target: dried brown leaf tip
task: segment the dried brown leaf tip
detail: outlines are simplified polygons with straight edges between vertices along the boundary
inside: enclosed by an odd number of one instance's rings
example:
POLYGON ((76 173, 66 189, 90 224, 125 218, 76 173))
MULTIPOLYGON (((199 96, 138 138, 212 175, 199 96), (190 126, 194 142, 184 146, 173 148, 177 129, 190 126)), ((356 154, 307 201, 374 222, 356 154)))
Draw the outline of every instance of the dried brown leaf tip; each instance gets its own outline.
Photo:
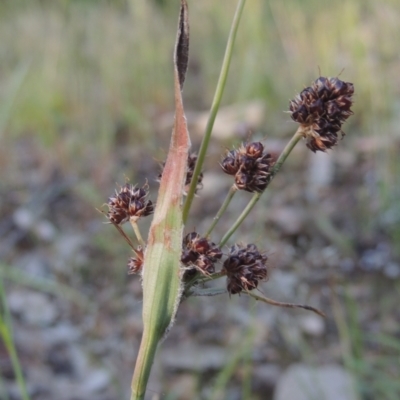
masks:
MULTIPOLYGON (((192 153, 188 155, 187 166, 187 171, 185 180, 184 193, 186 195, 189 189, 192 179, 196 163, 198 157, 196 153, 192 153)), ((199 175, 197 182, 196 191, 196 192, 202 189, 203 185, 202 183, 203 179, 203 175, 202 171, 199 175)), ((161 179, 163 171, 162 170, 158 177, 158 182, 161 179)), ((164 168, 165 164, 164 162, 161 167, 164 168)))
POLYGON ((141 272, 143 267, 144 253, 142 246, 138 246, 134 251, 135 253, 135 257, 131 257, 128 262, 128 274, 135 274, 141 272))
POLYGON ((187 270, 195 269, 206 275, 211 274, 215 272, 215 268, 214 264, 222 257, 222 253, 218 246, 217 246, 206 238, 202 237, 197 232, 191 232, 185 236, 183 243, 183 250, 181 258, 181 262, 189 269, 187 270))
POLYGON ((311 86, 306 88, 290 102, 290 108, 291 118, 295 121, 301 124, 303 134, 306 139, 306 144, 313 152, 320 151, 324 151, 331 148, 337 144, 339 133, 344 137, 344 133, 341 129, 342 125, 353 113, 351 109, 353 102, 354 87, 352 83, 342 81, 337 78, 333 78, 319 77, 311 86))
POLYGON ((122 224, 128 221, 132 218, 137 218, 147 216, 153 213, 154 209, 152 202, 147 199, 149 190, 147 183, 143 187, 139 188, 130 184, 125 184, 120 190, 115 192, 115 196, 109 198, 107 205, 109 209, 107 216, 111 223, 118 225, 122 224))
POLYGON ((239 149, 229 151, 226 156, 221 162, 221 166, 224 172, 235 177, 235 184, 237 189, 252 192, 261 192, 268 186, 268 179, 273 162, 271 155, 264 152, 264 146, 259 142, 253 142, 245 145, 241 145, 239 149))
POLYGON ((222 272, 227 275, 227 289, 230 294, 236 294, 241 292, 244 290, 250 291, 257 288, 259 281, 265 280, 268 275, 267 266, 266 268, 267 257, 265 253, 260 253, 256 246, 253 244, 248 244, 246 247, 236 244, 231 247, 228 257, 224 262, 222 272))

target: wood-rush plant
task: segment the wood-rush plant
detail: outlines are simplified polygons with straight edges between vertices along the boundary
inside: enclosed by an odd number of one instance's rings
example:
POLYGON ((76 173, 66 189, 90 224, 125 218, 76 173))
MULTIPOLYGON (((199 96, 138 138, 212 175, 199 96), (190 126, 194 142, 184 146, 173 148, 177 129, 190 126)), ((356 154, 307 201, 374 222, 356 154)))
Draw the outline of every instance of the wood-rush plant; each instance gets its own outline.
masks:
POLYGON ((325 151, 337 144, 339 134, 343 136, 341 125, 352 113, 351 109, 354 90, 353 85, 335 78, 319 78, 290 102, 290 113, 293 120, 299 123, 299 127, 277 160, 273 159, 260 142, 247 143, 228 152, 221 162, 222 171, 234 177, 234 182, 208 231, 203 234, 196 232, 184 233, 184 228, 195 193, 202 187, 202 166, 227 77, 235 38, 245 0, 239 0, 228 41, 221 71, 203 140, 198 155, 190 152, 190 142, 181 95, 188 63, 189 38, 188 11, 186 0, 181 0, 178 28, 174 54, 175 120, 168 155, 159 178, 160 185, 156 208, 148 198, 148 183, 141 187, 126 184, 109 199, 107 217, 121 233, 132 247, 134 255, 128 262, 128 273, 141 273, 143 288, 143 333, 132 381, 131 400, 143 399, 157 346, 172 327, 179 305, 185 298, 195 295, 213 295, 227 292, 231 295, 242 293, 269 304, 287 307, 300 307, 324 315, 321 311, 309 306, 274 301, 252 291, 268 277, 267 256, 253 244, 233 244, 226 255, 221 268, 217 270, 218 264, 223 257, 222 248, 247 216, 277 173, 292 150, 301 138, 305 138, 307 146, 313 151, 325 151), (250 202, 217 245, 210 240, 210 235, 235 194, 239 189, 254 193, 250 202), (137 222, 139 218, 154 214, 146 242, 141 236, 137 222), (226 287, 222 289, 204 289, 205 282, 219 278, 226 278, 226 287), (130 221, 138 242, 135 246, 121 228, 121 224, 130 221))

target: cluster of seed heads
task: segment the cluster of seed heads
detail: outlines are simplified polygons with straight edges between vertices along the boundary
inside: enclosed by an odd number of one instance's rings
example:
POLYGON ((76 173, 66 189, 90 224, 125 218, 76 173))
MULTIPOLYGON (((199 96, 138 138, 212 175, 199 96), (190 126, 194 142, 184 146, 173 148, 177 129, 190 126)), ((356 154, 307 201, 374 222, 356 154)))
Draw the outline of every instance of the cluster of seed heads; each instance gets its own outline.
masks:
POLYGON ((137 218, 147 216, 154 212, 154 208, 151 201, 147 200, 148 192, 149 192, 147 184, 140 188, 137 187, 130 184, 125 184, 120 190, 115 192, 115 196, 109 198, 107 205, 109 209, 107 217, 111 222, 117 225, 120 225, 128 221, 132 218, 137 218))
MULTIPOLYGON (((337 144, 339 132, 344 135, 341 129, 342 125, 353 113, 351 109, 353 102, 354 87, 352 83, 342 81, 337 78, 328 78, 320 77, 311 86, 306 88, 290 102, 291 118, 301 125, 300 133, 306 138, 306 145, 313 151, 325 151, 337 144)), ((234 177, 236 189, 251 192, 263 192, 269 183, 274 162, 270 154, 264 152, 264 146, 259 142, 245 143, 237 149, 229 151, 221 162, 221 166, 224 172, 234 177)), ((227 275, 227 290, 231 295, 256 289, 260 281, 266 280, 268 275, 266 254, 260 252, 254 244, 242 245, 235 244, 231 247, 220 271, 220 275, 227 275)), ((194 277, 197 273, 207 276, 215 273, 215 265, 222 257, 222 251, 216 244, 196 232, 191 232, 184 237, 182 245, 181 263, 184 265, 185 277, 194 277)), ((148 198, 148 184, 140 188, 127 183, 109 199, 107 218, 116 225, 152 214, 154 210, 152 202, 148 198)), ((144 246, 139 246, 134 250, 135 256, 128 261, 128 274, 134 274, 142 271, 144 259, 144 246)), ((186 194, 192 181, 197 158, 195 152, 188 155, 185 185, 186 194)), ((203 173, 198 176, 196 191, 202 188, 203 173)))
POLYGON ((354 87, 352 83, 342 81, 337 78, 332 78, 319 77, 311 86, 306 88, 290 102, 290 108, 291 118, 295 121, 301 124, 303 134, 306 139, 306 144, 313 152, 320 151, 324 151, 331 148, 337 144, 338 138, 338 133, 344 134, 341 129, 343 122, 347 120, 353 113, 351 109, 353 102, 354 87))
POLYGON ((191 232, 184 237, 183 244, 183 250, 181 258, 181 261, 189 270, 193 268, 205 275, 209 275, 215 272, 215 263, 223 256, 220 248, 206 238, 202 237, 197 232, 191 232))
POLYGON ((250 192, 262 192, 267 186, 270 173, 270 169, 273 164, 272 158, 270 154, 264 152, 264 146, 259 142, 253 142, 245 145, 241 145, 239 149, 229 151, 226 156, 221 162, 221 166, 224 172, 235 177, 235 186, 240 190, 244 190, 250 192))
MULTIPOLYGON (((189 189, 192 179, 196 163, 198 157, 196 153, 192 153, 188 155, 187 165, 187 169, 184 187, 184 194, 186 195, 189 189)), ((202 189, 203 174, 202 171, 199 175, 197 180, 196 193, 200 190, 202 189)), ((161 171, 161 172, 158 176, 158 182, 161 179, 163 171, 161 171)), ((164 163, 160 166, 162 166, 162 170, 164 169, 165 163, 164 163)))
POLYGON ((259 281, 262 281, 266 279, 268 275, 267 266, 266 268, 267 257, 264 253, 260 253, 256 246, 253 244, 249 244, 245 247, 237 244, 231 247, 228 257, 224 262, 222 272, 227 275, 227 289, 230 294, 236 294, 242 292, 243 290, 250 291, 257 288, 259 281))

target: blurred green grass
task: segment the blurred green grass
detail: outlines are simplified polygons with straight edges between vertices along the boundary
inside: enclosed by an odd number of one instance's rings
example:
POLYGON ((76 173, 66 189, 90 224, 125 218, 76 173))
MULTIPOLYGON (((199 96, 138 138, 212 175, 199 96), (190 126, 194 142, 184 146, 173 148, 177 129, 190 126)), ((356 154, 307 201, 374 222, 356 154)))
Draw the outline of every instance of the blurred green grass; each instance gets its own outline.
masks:
MULTIPOLYGON (((110 159, 120 126, 127 130, 129 143, 156 149, 159 145, 154 122, 160 114, 172 110, 172 67, 171 59, 176 23, 176 2, 134 1, 7 1, 0 3, 0 101, 7 101, 12 78, 17 69, 29 63, 30 69, 14 102, 7 125, 3 127, 3 148, 11 149, 16 138, 28 135, 74 172, 97 170, 99 158, 110 159), (78 158, 86 162, 75 163, 78 158)), ((334 76, 341 74, 342 79, 354 82, 356 89, 355 115, 344 128, 354 136, 375 136, 382 142, 389 142, 400 135, 397 128, 400 84, 398 69, 399 58, 396 39, 400 38, 400 3, 394 0, 306 1, 249 0, 241 24, 226 93, 222 102, 228 104, 259 98, 267 104, 265 132, 272 136, 282 131, 278 126, 286 123, 288 100, 320 74, 334 76)), ((191 61, 185 92, 188 110, 209 109, 235 4, 230 0, 216 2, 205 0, 191 3, 191 61)), ((394 183, 398 183, 399 161, 388 145, 383 151, 381 166, 378 171, 382 182, 382 194, 388 200, 394 183)))
MULTIPOLYGON (((123 120, 139 135, 152 133, 151 115, 155 111, 172 110, 172 78, 171 53, 175 32, 175 2, 169 1, 162 9, 151 2, 60 1, 48 2, 4 1, 1 5, 1 83, 4 88, 18 65, 32 62, 29 74, 15 104, 7 130, 13 137, 33 132, 43 144, 51 145, 63 139, 59 132, 66 130, 81 143, 86 140, 107 152, 116 123, 123 120)), ((249 0, 240 29, 227 92, 224 98, 225 104, 259 97, 268 104, 268 114, 282 113, 291 97, 320 74, 334 76, 342 72, 342 78, 354 82, 356 89, 355 123, 362 134, 393 135, 385 124, 397 111, 399 86, 397 45, 395 38, 400 38, 400 4, 393 0, 379 2, 358 0, 333 2, 310 0, 303 1, 249 0)), ((190 104, 191 108, 208 106, 212 97, 235 4, 231 1, 214 2, 206 0, 191 3, 192 68, 187 78, 188 92, 201 91, 204 104, 190 104), (191 74, 202 74, 201 85, 191 88, 191 74)))

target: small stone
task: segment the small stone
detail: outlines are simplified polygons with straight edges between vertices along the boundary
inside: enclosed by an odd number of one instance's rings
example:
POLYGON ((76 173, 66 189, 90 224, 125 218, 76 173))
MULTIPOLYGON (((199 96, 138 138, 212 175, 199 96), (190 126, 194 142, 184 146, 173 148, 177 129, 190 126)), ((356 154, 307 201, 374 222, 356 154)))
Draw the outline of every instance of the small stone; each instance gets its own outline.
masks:
POLYGON ((15 267, 22 273, 30 276, 34 279, 35 278, 48 278, 50 269, 51 269, 49 259, 39 251, 35 250, 23 254, 20 258, 19 256, 14 263, 15 267))
POLYGON ((317 337, 322 335, 325 331, 325 324, 323 318, 317 315, 312 314, 308 314, 300 317, 298 319, 301 330, 308 335, 317 337))
POLYGON ((268 219, 273 223, 281 230, 283 234, 288 235, 298 235, 303 231, 303 227, 305 222, 304 214, 304 210, 299 207, 291 207, 288 206, 284 207, 276 207, 273 209, 271 209, 268 215, 268 219))
POLYGON ((328 365, 315 368, 309 366, 305 364, 297 364, 288 368, 279 380, 274 393, 273 400, 286 400, 290 399, 303 400, 317 399, 332 400, 357 400, 358 398, 354 388, 356 387, 354 380, 351 375, 338 365, 328 365))
POLYGON ((57 232, 55 226, 49 221, 45 220, 41 220, 35 225, 34 230, 35 234, 42 240, 47 242, 51 242, 54 238, 55 237, 57 232))
POLYGON ((309 162, 307 178, 306 194, 309 200, 318 200, 321 191, 330 186, 333 179, 334 171, 333 157, 333 153, 317 152, 309 157, 309 162))
POLYGON ((25 208, 19 208, 14 212, 13 216, 13 220, 16 226, 20 229, 27 231, 31 229, 34 224, 35 220, 34 214, 29 210, 25 208))
POLYGON ((81 336, 81 332, 75 327, 68 322, 64 322, 56 326, 46 329, 43 333, 43 339, 49 346, 53 346, 65 344, 77 341, 81 336))
POLYGON ((83 392, 90 393, 97 393, 105 390, 108 386, 111 380, 110 374, 105 370, 100 369, 91 371, 88 375, 84 377, 84 381, 82 387, 83 392))
POLYGON ((42 293, 18 290, 15 290, 9 295, 8 300, 9 307, 11 312, 18 315, 23 321, 31 325, 42 326, 48 326, 55 322, 58 316, 58 310, 55 304, 48 297, 42 293))
POLYGON ((392 262, 388 262, 385 266, 383 271, 386 277, 391 279, 395 279, 399 277, 400 275, 400 266, 398 263, 392 262))
POLYGON ((183 346, 178 349, 174 348, 164 350, 161 355, 161 361, 163 365, 167 370, 170 369, 201 372, 211 370, 218 370, 224 367, 227 358, 227 354, 223 348, 214 346, 204 346, 200 347, 190 346, 183 346))
POLYGON ((390 257, 390 249, 385 243, 379 243, 375 249, 369 249, 364 252, 360 260, 360 264, 361 268, 367 271, 378 271, 382 270, 389 261, 390 257))
POLYGON ((254 381, 254 385, 257 387, 270 389, 274 387, 279 378, 281 374, 281 369, 278 365, 274 364, 265 364, 259 365, 254 367, 254 373, 253 371, 254 381))
POLYGON ((197 390, 198 378, 194 374, 184 373, 173 379, 172 384, 168 387, 168 392, 171 397, 176 398, 182 400, 191 400, 195 398, 197 390))

